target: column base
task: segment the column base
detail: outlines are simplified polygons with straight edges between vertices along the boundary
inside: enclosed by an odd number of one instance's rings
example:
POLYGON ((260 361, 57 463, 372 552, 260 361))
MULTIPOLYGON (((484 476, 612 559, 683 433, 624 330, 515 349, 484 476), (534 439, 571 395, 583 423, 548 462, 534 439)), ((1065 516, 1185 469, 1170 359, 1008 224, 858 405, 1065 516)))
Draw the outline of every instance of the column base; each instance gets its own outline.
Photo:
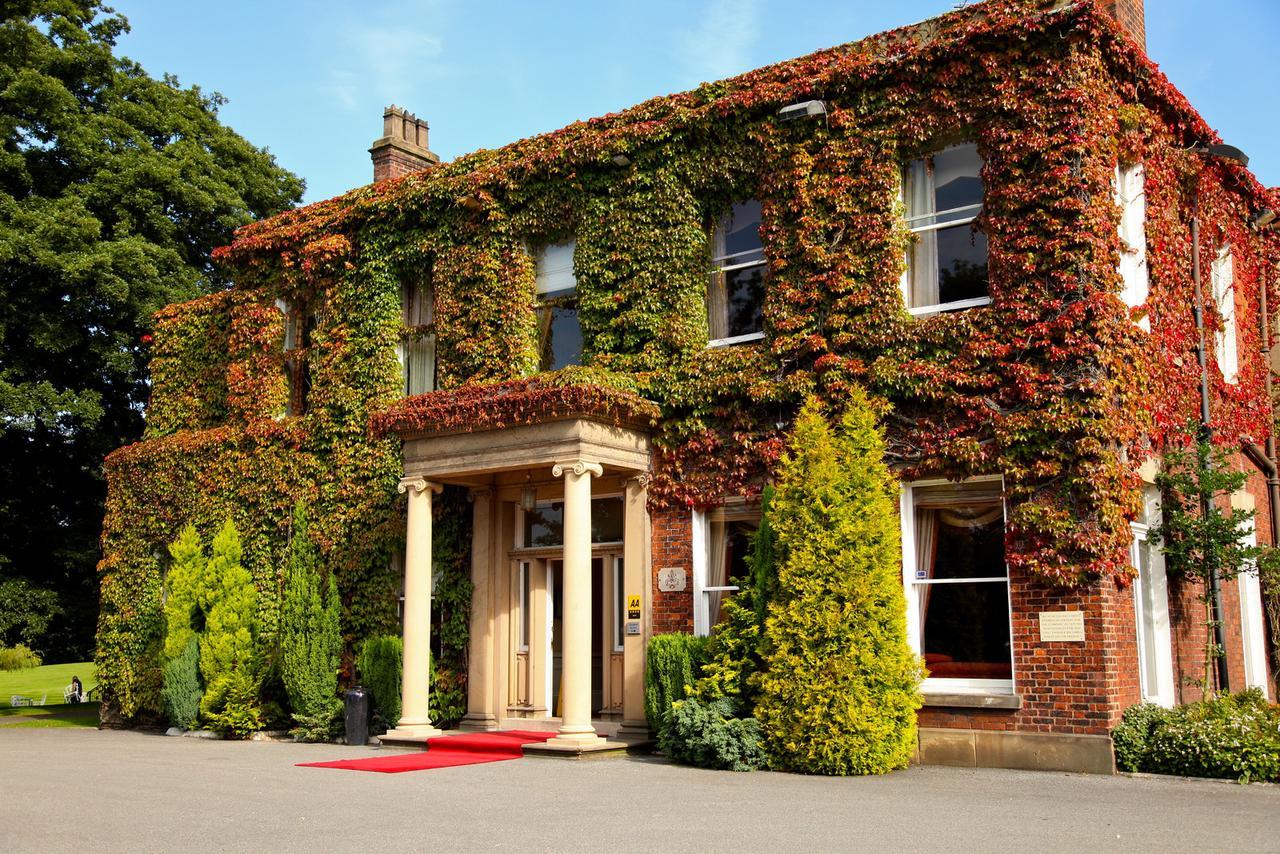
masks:
POLYGON ((429 739, 442 735, 443 731, 429 724, 412 724, 408 725, 402 724, 379 737, 382 743, 403 744, 416 744, 424 746, 429 739))
POLYGON ((605 742, 605 740, 592 730, 588 732, 561 732, 544 743, 549 747, 563 749, 575 749, 590 748, 605 742))
POLYGON ((500 728, 496 716, 485 713, 469 714, 463 717, 458 727, 460 730, 469 731, 494 731, 500 728))
POLYGON ((653 739, 654 735, 650 729, 647 720, 643 719, 635 720, 624 719, 621 724, 618 730, 617 736, 622 739, 644 741, 653 739))

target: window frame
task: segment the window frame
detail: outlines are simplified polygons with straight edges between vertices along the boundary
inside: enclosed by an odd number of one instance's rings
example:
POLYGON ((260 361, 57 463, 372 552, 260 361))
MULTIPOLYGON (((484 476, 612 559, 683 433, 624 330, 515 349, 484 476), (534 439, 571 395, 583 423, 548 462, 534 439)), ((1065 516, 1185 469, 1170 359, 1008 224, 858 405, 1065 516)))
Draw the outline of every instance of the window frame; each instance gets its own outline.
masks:
MULTIPOLYGON (((913 257, 917 234, 925 234, 947 229, 968 226, 973 230, 973 225, 981 215, 985 205, 985 185, 983 189, 983 202, 922 214, 911 214, 909 197, 907 192, 909 172, 916 161, 926 161, 948 150, 972 145, 977 151, 977 140, 956 142, 928 152, 921 157, 910 158, 899 171, 899 197, 903 210, 903 223, 912 237, 912 244, 907 250, 905 258, 906 263, 899 283, 904 305, 908 314, 914 317, 920 317, 992 305, 993 299, 989 293, 985 296, 919 306, 911 306, 913 257), (913 220, 944 217, 958 213, 972 211, 971 216, 913 227, 913 220)), ((932 170, 928 168, 931 194, 936 194, 932 170)), ((935 278, 940 277, 940 270, 934 270, 932 274, 935 278)))
POLYGON ((283 316, 284 333, 281 344, 282 366, 287 388, 284 418, 300 417, 309 411, 309 398, 313 382, 311 375, 309 358, 313 331, 318 327, 319 319, 310 301, 295 301, 277 298, 274 304, 283 316))
POLYGON ((1214 332, 1214 345, 1215 359, 1224 382, 1234 385, 1238 383, 1240 369, 1239 356, 1238 329, 1236 321, 1236 299, 1233 252, 1229 243, 1220 247, 1210 267, 1211 294, 1215 308, 1221 321, 1222 328, 1214 332))
MULTIPOLYGON (((914 488, 957 484, 942 477, 900 482, 900 512, 902 560, 902 578, 906 602, 908 642, 915 653, 923 662, 924 652, 922 646, 923 628, 915 586, 923 583, 916 576, 915 517, 915 502, 913 492, 914 488)), ((1010 644, 1010 679, 982 679, 959 677, 927 677, 921 685, 921 693, 986 694, 1013 695, 1016 690, 1018 676, 1013 633, 1012 593, 1006 557, 1006 574, 1002 577, 924 580, 923 584, 974 583, 1004 583, 1006 592, 1006 613, 1010 644)), ((1005 487, 1002 473, 965 478, 960 484, 998 482, 1001 488, 1002 524, 1008 529, 1008 503, 1004 497, 1005 487)))
MULTIPOLYGON (((1123 283, 1121 297, 1128 308, 1139 308, 1147 303, 1150 293, 1150 276, 1146 230, 1146 210, 1145 165, 1140 162, 1126 164, 1118 161, 1114 176, 1115 199, 1121 213, 1118 231, 1122 243, 1117 269, 1123 283)), ((1145 331, 1150 333, 1150 319, 1145 315, 1134 322, 1145 331)))
POLYGON ((576 270, 576 235, 565 241, 543 244, 530 253, 534 264, 535 286, 535 302, 534 306, 538 327, 538 355, 540 372, 554 371, 573 364, 581 365, 585 348, 585 337, 578 352, 576 362, 572 361, 558 367, 553 367, 554 361, 547 361, 547 350, 548 338, 554 319, 554 313, 557 309, 573 311, 578 320, 579 334, 581 339, 580 297, 577 289, 576 270), (552 278, 553 287, 543 288, 543 277, 539 272, 549 251, 567 247, 570 259, 569 276, 573 283, 571 287, 564 287, 562 282, 552 278))
POLYGON ((434 312, 435 296, 433 282, 429 274, 424 278, 401 281, 401 317, 402 323, 401 338, 397 345, 396 354, 401 367, 402 392, 406 397, 436 391, 438 370, 436 355, 436 335, 434 325, 434 312), (420 342, 429 353, 430 367, 430 376, 426 383, 426 390, 413 391, 414 378, 410 369, 410 350, 414 342, 420 342), (419 303, 419 321, 425 316, 425 323, 411 324, 413 311, 411 302, 416 291, 420 292, 419 303))
POLYGON ((613 637, 612 652, 622 654, 625 650, 625 592, 624 555, 613 554, 611 558, 612 562, 612 575, 611 580, 614 615, 613 624, 613 637))
POLYGON ((1130 523, 1133 538, 1130 550, 1130 560, 1135 572, 1133 589, 1138 656, 1139 684, 1142 700, 1171 708, 1176 702, 1176 678, 1173 665, 1171 615, 1169 604, 1167 574, 1162 550, 1150 539, 1150 532, 1160 525, 1159 493, 1153 486, 1143 485, 1144 521, 1130 523), (1147 558, 1145 572, 1141 561, 1144 552, 1147 558))
MULTIPOLYGON (((734 206, 755 202, 759 204, 759 200, 753 197, 732 204, 728 212, 714 223, 711 232, 711 267, 708 279, 708 290, 705 302, 709 333, 713 326, 711 292, 713 288, 725 289, 724 278, 726 273, 760 267, 762 271, 762 281, 767 280, 768 263, 764 253, 763 241, 761 239, 759 248, 733 253, 718 255, 716 248, 723 243, 727 222, 732 215, 734 206), (733 263, 722 263, 733 259, 758 254, 759 258, 733 263)), ((761 330, 741 334, 716 338, 709 335, 707 348, 718 348, 765 340, 763 317, 761 330)), ((724 299, 727 313, 728 297, 726 292, 724 299)), ((761 226, 764 220, 761 213, 761 226)), ((763 297, 761 307, 763 313, 763 297)))
MULTIPOLYGON (((1260 581, 1257 573, 1256 562, 1250 561, 1250 565, 1236 575, 1237 593, 1241 631, 1242 663, 1247 688, 1259 687, 1269 702, 1273 700, 1268 669, 1269 662, 1265 641, 1266 621, 1262 602, 1260 581)), ((1245 546, 1257 547, 1256 519, 1249 519, 1243 539, 1245 546)))
MULTIPOLYGON (((716 625, 712 620, 708 595, 714 593, 732 594, 740 591, 740 586, 729 583, 714 586, 708 584, 710 566, 709 538, 715 522, 714 515, 728 511, 741 518, 750 517, 755 519, 758 527, 760 516, 760 505, 743 498, 709 510, 691 510, 691 541, 692 555, 691 568, 693 600, 694 634, 698 636, 707 636, 716 625)), ((739 521, 737 519, 725 519, 721 522, 739 521)))

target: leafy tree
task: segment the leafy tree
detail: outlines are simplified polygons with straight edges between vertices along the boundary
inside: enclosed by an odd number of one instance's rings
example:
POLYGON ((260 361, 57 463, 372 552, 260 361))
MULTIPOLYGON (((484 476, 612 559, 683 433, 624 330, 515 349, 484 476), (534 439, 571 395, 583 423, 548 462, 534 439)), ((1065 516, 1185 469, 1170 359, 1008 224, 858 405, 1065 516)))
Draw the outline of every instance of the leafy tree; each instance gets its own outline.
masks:
POLYGON ((0 319, 0 576, 26 579, 58 593, 64 617, 49 628, 46 645, 57 658, 82 657, 91 649, 97 603, 95 568, 105 492, 100 463, 108 452, 139 437, 147 394, 145 337, 156 309, 227 285, 211 262, 211 249, 227 242, 238 225, 288 208, 300 199, 303 182, 219 121, 222 96, 180 86, 176 78, 152 79, 135 63, 112 54, 117 38, 129 29, 126 20, 94 0, 16 0, 0 7, 0 304, 6 307, 0 319))
POLYGON ((1198 597, 1204 609, 1205 642, 1203 691, 1207 694, 1218 689, 1215 664, 1226 652, 1215 641, 1215 629, 1220 623, 1220 615, 1215 615, 1211 579, 1214 574, 1224 582, 1244 571, 1253 571, 1253 562, 1262 553, 1259 548, 1245 544, 1244 537, 1255 514, 1253 510, 1231 507, 1230 496, 1245 486, 1247 474, 1233 469, 1226 452, 1202 440, 1193 448, 1173 448, 1164 453, 1164 468, 1155 479, 1161 494, 1161 523, 1152 539, 1161 544, 1169 571, 1197 582, 1198 597))
POLYGON ((339 626, 340 606, 336 584, 331 574, 327 583, 321 578, 319 553, 310 536, 305 508, 300 503, 295 509, 286 573, 280 632, 281 674, 299 732, 305 739, 327 738, 330 725, 340 711, 341 705, 337 697, 338 677, 343 641, 339 626))
POLYGON ((243 564, 240 538, 234 525, 229 519, 213 541, 207 572, 207 583, 202 587, 201 605, 206 615, 206 626, 200 645, 200 669, 206 688, 201 707, 202 713, 221 728, 239 734, 254 716, 261 720, 257 692, 262 662, 257 643, 257 593, 250 573, 243 564))
POLYGON ((0 579, 0 646, 22 644, 34 647, 44 637, 50 623, 60 612, 56 592, 32 584, 24 578, 0 579))
POLYGON ((881 773, 906 766, 913 752, 922 667, 907 643, 904 598, 899 571, 900 539, 893 497, 896 486, 884 462, 884 442, 866 397, 854 392, 838 431, 828 424, 819 403, 811 398, 800 412, 782 462, 771 514, 777 537, 777 598, 770 605, 765 631, 764 664, 755 716, 760 722, 771 764, 786 770, 835 775, 881 773))
POLYGON ((367 638, 361 646, 357 660, 357 668, 360 678, 372 694, 373 705, 387 726, 394 727, 400 719, 402 706, 403 646, 401 637, 394 635, 381 635, 367 638))

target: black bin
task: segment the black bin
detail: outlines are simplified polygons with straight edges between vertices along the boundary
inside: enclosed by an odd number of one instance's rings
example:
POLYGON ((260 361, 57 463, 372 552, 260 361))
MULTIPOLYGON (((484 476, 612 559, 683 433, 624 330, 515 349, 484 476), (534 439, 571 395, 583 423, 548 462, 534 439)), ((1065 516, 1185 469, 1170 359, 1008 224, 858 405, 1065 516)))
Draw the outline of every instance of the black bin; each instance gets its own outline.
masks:
POLYGON ((369 728, 369 694, 362 686, 354 686, 345 693, 345 732, 347 744, 352 745, 364 745, 368 742, 369 728))

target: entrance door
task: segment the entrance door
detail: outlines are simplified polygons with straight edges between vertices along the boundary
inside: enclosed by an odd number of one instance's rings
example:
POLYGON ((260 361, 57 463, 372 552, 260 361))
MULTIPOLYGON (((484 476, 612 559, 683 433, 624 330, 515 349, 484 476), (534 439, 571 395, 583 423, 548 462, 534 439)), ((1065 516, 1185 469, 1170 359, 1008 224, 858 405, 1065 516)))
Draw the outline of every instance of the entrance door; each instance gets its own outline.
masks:
MULTIPOLYGON (((612 567, 620 555, 594 555, 591 564, 592 604, 591 663, 591 705, 593 716, 606 710, 606 693, 610 677, 605 642, 613 643, 612 633, 615 608, 610 606, 613 598, 608 596, 614 579, 604 571, 606 566, 612 567)), ((549 585, 551 589, 552 618, 549 623, 550 639, 552 715, 561 716, 561 695, 563 664, 562 633, 563 599, 563 564, 561 559, 552 559, 547 561, 549 585)))

